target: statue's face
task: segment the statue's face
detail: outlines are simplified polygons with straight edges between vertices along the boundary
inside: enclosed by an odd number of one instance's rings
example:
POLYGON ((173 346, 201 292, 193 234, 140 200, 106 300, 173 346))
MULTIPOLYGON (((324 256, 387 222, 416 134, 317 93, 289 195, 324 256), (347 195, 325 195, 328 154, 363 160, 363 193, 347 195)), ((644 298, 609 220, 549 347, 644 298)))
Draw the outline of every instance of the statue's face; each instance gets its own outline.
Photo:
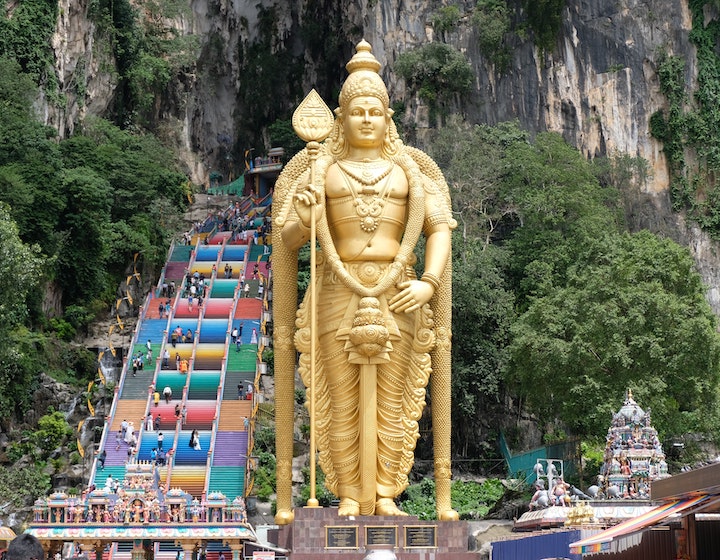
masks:
POLYGON ((382 146, 383 141, 388 127, 388 119, 387 112, 381 100, 371 96, 359 96, 352 99, 343 113, 343 128, 346 142, 353 148, 369 148, 382 146))

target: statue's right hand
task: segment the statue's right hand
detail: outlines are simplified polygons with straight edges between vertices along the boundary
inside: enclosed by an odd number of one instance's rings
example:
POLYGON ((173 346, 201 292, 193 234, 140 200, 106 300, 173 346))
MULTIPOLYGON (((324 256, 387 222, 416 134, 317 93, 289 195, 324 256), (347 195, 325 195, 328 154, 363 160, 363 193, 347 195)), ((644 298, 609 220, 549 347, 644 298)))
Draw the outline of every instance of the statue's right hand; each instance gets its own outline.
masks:
POLYGON ((294 203, 295 209, 300 220, 305 227, 310 228, 313 211, 315 216, 315 221, 319 220, 323 210, 323 205, 319 189, 315 186, 310 184, 303 190, 295 195, 294 203))

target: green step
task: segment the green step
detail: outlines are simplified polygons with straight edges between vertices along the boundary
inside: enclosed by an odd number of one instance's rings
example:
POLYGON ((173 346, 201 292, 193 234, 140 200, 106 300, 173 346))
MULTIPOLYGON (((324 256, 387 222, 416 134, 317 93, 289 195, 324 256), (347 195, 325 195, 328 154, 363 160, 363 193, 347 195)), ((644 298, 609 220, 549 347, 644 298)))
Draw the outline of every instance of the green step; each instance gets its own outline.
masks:
POLYGON ((101 470, 97 470, 95 475, 94 482, 97 489, 102 489, 108 476, 111 475, 119 483, 124 480, 125 474, 125 468, 124 464, 119 466, 107 466, 101 470))
POLYGON ((210 478, 208 488, 210 492, 218 491, 223 493, 230 502, 237 496, 243 496, 244 492, 245 467, 221 467, 216 466, 211 469, 210 478))
POLYGON ((239 352, 237 352, 235 347, 231 345, 228 351, 227 371, 234 371, 255 372, 257 360, 257 346, 249 344, 242 344, 239 352))

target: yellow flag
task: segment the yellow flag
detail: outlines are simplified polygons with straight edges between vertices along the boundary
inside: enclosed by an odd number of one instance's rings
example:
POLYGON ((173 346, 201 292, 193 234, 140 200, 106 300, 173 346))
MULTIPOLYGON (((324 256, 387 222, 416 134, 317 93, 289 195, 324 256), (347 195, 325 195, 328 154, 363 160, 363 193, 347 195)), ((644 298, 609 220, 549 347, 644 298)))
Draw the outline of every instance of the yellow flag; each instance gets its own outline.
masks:
MULTIPOLYGON (((78 436, 77 441, 77 445, 78 451, 81 457, 84 457, 85 453, 84 449, 81 444, 80 439, 78 436)), ((81 420, 78 425, 77 429, 77 433, 80 434, 81 433, 81 429, 84 423, 84 420, 81 420)))
POLYGON ((106 385, 106 379, 100 367, 98 367, 98 375, 100 380, 103 385, 106 385))
POLYGON ((124 324, 120 318, 119 315, 116 315, 117 322, 120 328, 120 329, 124 329, 124 324))

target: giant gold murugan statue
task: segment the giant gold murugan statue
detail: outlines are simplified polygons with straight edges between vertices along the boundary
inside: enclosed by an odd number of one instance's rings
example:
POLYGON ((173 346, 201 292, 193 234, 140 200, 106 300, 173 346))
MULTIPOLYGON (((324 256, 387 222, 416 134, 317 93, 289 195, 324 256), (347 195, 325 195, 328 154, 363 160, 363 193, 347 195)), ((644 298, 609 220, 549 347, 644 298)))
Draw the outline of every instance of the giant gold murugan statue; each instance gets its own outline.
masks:
POLYGON ((448 187, 439 169, 425 153, 402 144, 393 123, 387 90, 378 73, 380 65, 364 40, 347 66, 349 75, 340 92, 338 107, 326 141, 303 150, 288 163, 276 184, 273 204, 276 212, 273 230, 274 296, 273 304, 276 396, 277 454, 277 523, 292 522, 291 476, 295 349, 300 352, 299 370, 308 391, 320 460, 327 486, 340 500, 338 515, 403 515, 393 500, 407 487, 428 381, 431 389, 438 519, 458 519, 450 504, 450 330, 451 308, 451 230, 456 224, 451 215, 448 187), (311 239, 311 230, 321 247, 311 287, 297 312, 297 250, 311 239), (414 251, 421 235, 425 236, 424 270, 419 280, 415 273, 416 257, 414 251))

